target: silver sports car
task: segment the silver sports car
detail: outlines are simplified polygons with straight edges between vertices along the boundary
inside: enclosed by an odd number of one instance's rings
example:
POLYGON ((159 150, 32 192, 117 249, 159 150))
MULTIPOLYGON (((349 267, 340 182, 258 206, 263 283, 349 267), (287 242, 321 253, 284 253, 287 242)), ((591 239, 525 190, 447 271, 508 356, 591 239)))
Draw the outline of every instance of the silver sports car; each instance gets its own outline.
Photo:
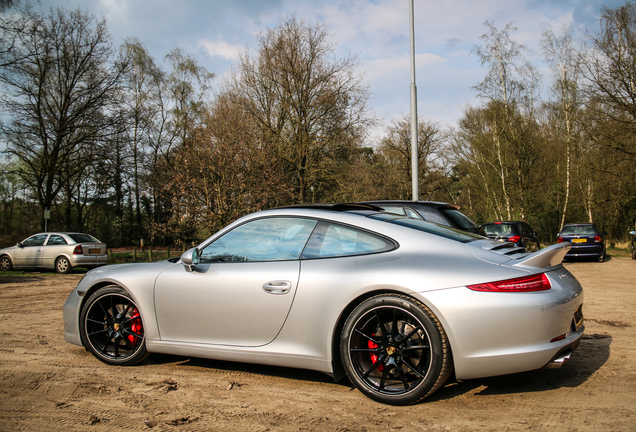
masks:
POLYGON ((180 261, 106 266, 88 272, 69 296, 64 306, 65 339, 90 351, 97 359, 112 365, 134 365, 153 352, 317 370, 332 375, 337 381, 345 376, 363 393, 378 402, 397 405, 415 403, 436 391, 453 372, 458 380, 514 373, 563 364, 577 346, 584 330, 582 313, 583 293, 579 282, 560 264, 570 243, 557 244, 535 252, 418 219, 383 212, 374 205, 337 204, 288 207, 254 213, 240 219, 181 256, 180 261))

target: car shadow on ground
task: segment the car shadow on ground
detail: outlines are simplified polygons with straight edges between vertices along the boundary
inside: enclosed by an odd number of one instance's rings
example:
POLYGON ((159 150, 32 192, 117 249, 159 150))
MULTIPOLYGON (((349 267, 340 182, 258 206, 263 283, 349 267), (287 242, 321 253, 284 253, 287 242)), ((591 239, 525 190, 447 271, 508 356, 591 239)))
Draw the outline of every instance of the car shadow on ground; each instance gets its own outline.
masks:
MULTIPOLYGON (((566 364, 559 369, 543 369, 502 376, 477 379, 459 382, 451 378, 446 385, 425 400, 429 402, 447 400, 464 394, 489 395, 515 394, 548 391, 563 388, 575 388, 582 384, 609 359, 612 336, 601 334, 592 335, 584 335, 580 345, 566 364)), ((167 365, 173 364, 177 367, 187 367, 256 374, 279 378, 321 383, 335 383, 331 377, 322 373, 309 370, 205 359, 163 354, 154 354, 142 363, 142 365, 167 365)), ((348 379, 344 378, 335 384, 354 389, 348 379)))
POLYGON ((539 392, 564 388, 576 388, 588 380, 590 376, 602 367, 609 360, 612 337, 606 334, 583 335, 581 343, 570 359, 559 369, 542 369, 508 375, 469 380, 463 382, 449 381, 444 388, 439 390, 427 400, 447 400, 464 394, 487 395, 497 395, 527 393, 539 392))
POLYGON ((334 382, 333 378, 320 372, 302 369, 298 369, 275 366, 225 361, 191 357, 163 354, 153 354, 144 361, 141 365, 169 365, 174 362, 175 366, 209 369, 232 372, 242 372, 252 374, 267 375, 267 376, 313 382, 330 383, 334 382))

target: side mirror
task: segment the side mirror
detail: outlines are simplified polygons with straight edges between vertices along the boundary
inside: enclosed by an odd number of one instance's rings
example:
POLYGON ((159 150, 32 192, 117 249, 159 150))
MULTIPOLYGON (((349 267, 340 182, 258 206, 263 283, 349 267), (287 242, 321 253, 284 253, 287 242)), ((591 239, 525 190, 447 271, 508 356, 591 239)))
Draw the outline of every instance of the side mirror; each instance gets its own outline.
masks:
POLYGON ((15 245, 19 248, 23 248, 24 247, 22 242, 19 242, 15 245))
POLYGON ((186 271, 191 272, 195 269, 199 262, 199 252, 197 248, 191 248, 183 253, 180 258, 183 265, 186 271))
POLYGON ((631 231, 628 233, 632 235, 632 236, 636 236, 636 231, 631 231))

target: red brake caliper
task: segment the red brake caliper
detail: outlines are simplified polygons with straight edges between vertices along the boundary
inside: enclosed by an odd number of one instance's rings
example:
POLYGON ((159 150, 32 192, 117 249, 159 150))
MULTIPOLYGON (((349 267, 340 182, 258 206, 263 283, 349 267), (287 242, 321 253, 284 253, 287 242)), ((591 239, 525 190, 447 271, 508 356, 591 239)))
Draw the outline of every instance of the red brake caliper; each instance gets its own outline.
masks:
MULTIPOLYGON (((378 345, 373 342, 369 339, 368 344, 369 349, 374 349, 374 350, 378 348, 378 345)), ((370 357, 373 364, 378 360, 378 356, 374 353, 370 353, 370 357)), ((382 372, 384 367, 383 365, 379 365, 377 369, 378 369, 378 371, 382 372)), ((375 337, 375 334, 371 335, 375 337)))
MULTIPOLYGON (((131 317, 131 331, 137 334, 141 334, 142 330, 142 324, 138 310, 135 308, 131 317)), ((136 346, 139 340, 140 339, 132 335, 128 335, 129 340, 133 346, 136 346)))

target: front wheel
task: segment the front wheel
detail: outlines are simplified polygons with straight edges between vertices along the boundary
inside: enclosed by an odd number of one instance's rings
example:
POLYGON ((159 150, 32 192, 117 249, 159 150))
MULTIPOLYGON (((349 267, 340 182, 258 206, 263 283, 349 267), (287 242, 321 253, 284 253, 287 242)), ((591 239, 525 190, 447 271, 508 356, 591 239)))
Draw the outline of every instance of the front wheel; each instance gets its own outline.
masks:
POLYGON ((380 295, 367 300, 354 309, 344 325, 340 346, 343 364, 350 381, 365 395, 378 402, 393 405, 404 405, 414 403, 428 396, 441 387, 448 378, 452 370, 452 362, 449 342, 446 334, 440 322, 430 309, 418 301, 407 296, 397 295, 380 295))
POLYGON ((0 271, 11 271, 13 268, 12 262, 10 258, 8 256, 4 255, 5 256, 0 257, 0 271))
POLYGON ((105 363, 113 365, 133 365, 143 360, 147 354, 145 343, 143 324, 139 309, 127 292, 118 286, 109 286, 97 290, 88 300, 82 308, 80 320, 80 333, 83 343, 94 356, 105 363))

